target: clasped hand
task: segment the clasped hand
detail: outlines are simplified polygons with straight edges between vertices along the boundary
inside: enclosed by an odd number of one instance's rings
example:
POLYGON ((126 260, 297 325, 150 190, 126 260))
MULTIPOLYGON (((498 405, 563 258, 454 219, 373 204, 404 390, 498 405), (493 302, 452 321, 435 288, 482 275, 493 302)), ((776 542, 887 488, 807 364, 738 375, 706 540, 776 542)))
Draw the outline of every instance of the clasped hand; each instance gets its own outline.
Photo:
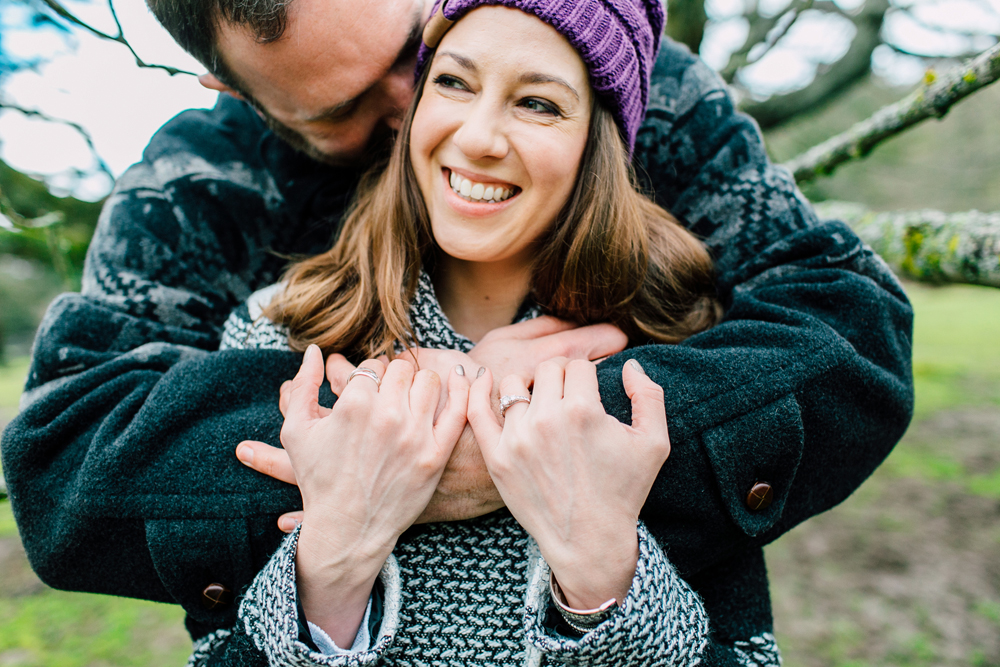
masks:
MULTIPOLYGON (((339 399, 332 409, 320 406, 317 398, 325 372, 318 348, 309 347, 297 377, 282 389, 282 411, 286 418, 281 434, 284 451, 258 443, 241 443, 238 454, 244 463, 249 449, 252 467, 300 486, 304 510, 292 518, 303 523, 297 556, 300 594, 308 617, 316 619, 339 642, 352 638, 374 580, 401 533, 424 514, 468 425, 479 444, 474 447, 491 487, 519 523, 535 538, 571 606, 587 609, 627 594, 639 555, 635 524, 652 482, 669 453, 662 389, 649 379, 634 360, 623 366, 622 379, 633 406, 632 426, 626 426, 606 414, 601 403, 595 366, 590 360, 553 359, 540 364, 534 374, 531 404, 517 403, 502 418, 496 414, 493 373, 484 367, 472 386, 459 363, 446 372, 447 398, 442 401, 441 376, 426 367, 418 371, 409 360, 366 360, 362 365, 382 380, 360 375, 350 379, 352 367, 341 355, 331 355, 325 370, 339 399)), ((517 373, 504 377, 499 393, 528 396, 530 380, 517 373)))

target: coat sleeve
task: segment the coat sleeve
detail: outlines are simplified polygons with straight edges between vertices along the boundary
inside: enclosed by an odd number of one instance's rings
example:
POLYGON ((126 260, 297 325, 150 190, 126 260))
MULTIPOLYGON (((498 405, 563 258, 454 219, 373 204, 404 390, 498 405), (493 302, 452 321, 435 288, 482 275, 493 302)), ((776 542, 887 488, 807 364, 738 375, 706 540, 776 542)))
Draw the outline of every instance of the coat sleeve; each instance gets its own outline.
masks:
POLYGON ((770 164, 755 122, 736 111, 718 76, 680 47, 666 40, 656 67, 649 111, 635 153, 655 197, 704 240, 716 259, 718 292, 726 311, 721 324, 678 345, 637 347, 610 359, 599 370, 602 398, 609 412, 627 423, 631 408, 622 388, 620 369, 625 359, 634 356, 664 389, 672 451, 651 492, 642 517, 686 576, 748 548, 769 542, 798 523, 841 502, 874 470, 904 433, 912 413, 913 392, 911 366, 912 311, 901 286, 882 261, 843 222, 819 222, 786 169, 770 164), (770 504, 753 510, 746 499, 756 483, 768 484, 770 504))
MULTIPOLYGON (((773 636, 766 632, 746 636, 712 630, 702 598, 680 578, 644 526, 639 525, 640 558, 630 591, 616 614, 592 631, 575 639, 558 634, 547 620, 553 612, 548 593, 548 569, 535 547, 531 551, 523 619, 510 619, 511 623, 521 622, 525 632, 526 665, 566 665, 654 667, 670 665, 677 667, 778 667, 781 661, 773 636)), ((198 640, 189 667, 235 667, 245 665, 316 667, 359 667, 364 665, 393 664, 400 656, 390 652, 401 618, 400 574, 394 558, 389 559, 379 575, 386 597, 381 623, 368 650, 337 656, 320 654, 301 641, 295 570, 296 531, 287 537, 265 568, 257 575, 240 604, 238 623, 231 629, 214 632, 198 640)), ((766 597, 766 575, 758 568, 755 580, 764 585, 756 589, 766 597)), ((420 662, 420 655, 405 655, 407 660, 420 662)), ((741 598, 746 602, 747 588, 740 588, 741 598)), ((727 582, 714 582, 727 587, 727 582)))
POLYGON ((301 506, 298 490, 241 467, 233 454, 236 443, 248 438, 277 443, 282 420, 276 400, 281 382, 295 376, 300 355, 276 350, 217 351, 223 320, 257 288, 276 281, 285 260, 275 254, 307 234, 289 217, 276 181, 255 157, 252 110, 243 120, 218 109, 183 113, 156 136, 141 162, 125 172, 107 201, 88 254, 82 293, 63 295, 50 306, 38 333, 20 413, 5 431, 2 442, 4 472, 26 553, 39 576, 53 587, 135 597, 183 604, 193 632, 232 625, 236 608, 224 601, 247 585, 282 540, 274 522, 278 514, 301 506), (219 605, 209 602, 201 593, 212 583, 230 590, 219 605))

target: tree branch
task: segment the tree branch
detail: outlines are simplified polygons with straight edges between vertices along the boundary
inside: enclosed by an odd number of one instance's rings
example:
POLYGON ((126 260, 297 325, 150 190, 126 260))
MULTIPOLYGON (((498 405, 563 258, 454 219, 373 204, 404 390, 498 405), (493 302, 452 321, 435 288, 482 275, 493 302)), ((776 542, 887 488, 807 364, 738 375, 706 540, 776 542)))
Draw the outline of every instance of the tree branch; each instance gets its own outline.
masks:
POLYGON ((741 105, 741 109, 755 118, 763 129, 772 128, 791 118, 823 103, 840 93, 852 84, 869 74, 872 52, 881 42, 880 34, 885 14, 889 7, 888 0, 868 0, 859 15, 850 18, 856 24, 857 32, 846 55, 825 69, 821 68, 813 82, 804 88, 787 94, 775 95, 764 101, 745 100, 741 105))
POLYGON ((790 7, 772 17, 762 17, 755 7, 744 15, 750 25, 747 37, 742 46, 732 54, 726 66, 720 71, 720 75, 727 83, 731 83, 739 69, 760 59, 783 37, 803 12, 814 4, 814 0, 794 0, 790 7), (764 44, 764 50, 751 60, 750 55, 757 44, 764 44))
POLYGON ((899 274, 919 281, 939 284, 948 283, 973 284, 1000 288, 1000 212, 984 213, 976 211, 948 214, 934 210, 876 213, 858 204, 839 202, 826 202, 815 206, 821 218, 843 220, 899 274))
POLYGON ((41 0, 41 2, 62 19, 87 31, 99 38, 121 44, 127 48, 133 56, 138 67, 163 70, 172 76, 179 74, 197 76, 192 72, 164 65, 145 63, 125 37, 112 0, 108 0, 109 8, 118 31, 118 35, 111 35, 95 28, 77 17, 56 0, 41 0))
POLYGON ((881 109, 868 119, 785 163, 799 183, 809 181, 821 175, 829 175, 842 163, 867 156, 875 147, 887 139, 930 117, 941 118, 957 102, 1000 78, 1000 42, 972 60, 939 76, 929 69, 924 84, 904 99, 881 109))
POLYGON ((898 54, 936 61, 947 60, 968 59, 976 56, 981 52, 978 50, 951 55, 947 55, 923 53, 916 52, 902 47, 890 42, 886 42, 887 46, 898 54))
POLYGON ((0 110, 5 109, 16 111, 26 116, 39 118, 46 121, 65 125, 75 130, 85 142, 90 150, 100 170, 115 181, 115 176, 101 157, 96 148, 92 137, 88 131, 80 125, 69 120, 54 118, 38 110, 26 108, 0 100, 0 110))

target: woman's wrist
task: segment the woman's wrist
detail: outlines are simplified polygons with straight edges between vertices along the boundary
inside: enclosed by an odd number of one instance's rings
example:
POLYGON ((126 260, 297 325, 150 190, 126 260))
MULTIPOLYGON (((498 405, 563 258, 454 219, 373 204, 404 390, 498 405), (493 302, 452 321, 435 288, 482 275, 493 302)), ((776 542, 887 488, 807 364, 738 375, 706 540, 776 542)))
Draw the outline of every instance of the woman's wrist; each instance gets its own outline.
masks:
POLYGON ((391 549, 385 555, 369 554, 363 549, 353 549, 349 546, 334 546, 326 534, 304 522, 301 529, 296 556, 297 591, 307 620, 322 628, 339 647, 351 647, 362 622, 374 584, 391 549))
POLYGON ((551 554, 546 554, 546 549, 541 549, 563 596, 561 602, 570 608, 584 610, 597 608, 613 598, 620 604, 627 595, 635 574, 639 554, 638 537, 634 525, 630 532, 603 540, 596 544, 592 542, 574 547, 565 547, 551 554))

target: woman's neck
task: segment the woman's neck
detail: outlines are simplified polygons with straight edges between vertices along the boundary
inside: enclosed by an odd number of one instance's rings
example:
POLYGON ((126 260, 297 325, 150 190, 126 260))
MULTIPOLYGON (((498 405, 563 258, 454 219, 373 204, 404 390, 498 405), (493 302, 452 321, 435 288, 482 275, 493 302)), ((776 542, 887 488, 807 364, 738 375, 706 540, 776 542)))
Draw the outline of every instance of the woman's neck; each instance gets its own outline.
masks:
POLYGON ((527 295, 530 287, 531 265, 523 262, 504 262, 482 263, 460 260, 445 256, 436 264, 434 279, 435 291, 442 309, 455 331, 476 342, 493 329, 510 324, 527 295))

